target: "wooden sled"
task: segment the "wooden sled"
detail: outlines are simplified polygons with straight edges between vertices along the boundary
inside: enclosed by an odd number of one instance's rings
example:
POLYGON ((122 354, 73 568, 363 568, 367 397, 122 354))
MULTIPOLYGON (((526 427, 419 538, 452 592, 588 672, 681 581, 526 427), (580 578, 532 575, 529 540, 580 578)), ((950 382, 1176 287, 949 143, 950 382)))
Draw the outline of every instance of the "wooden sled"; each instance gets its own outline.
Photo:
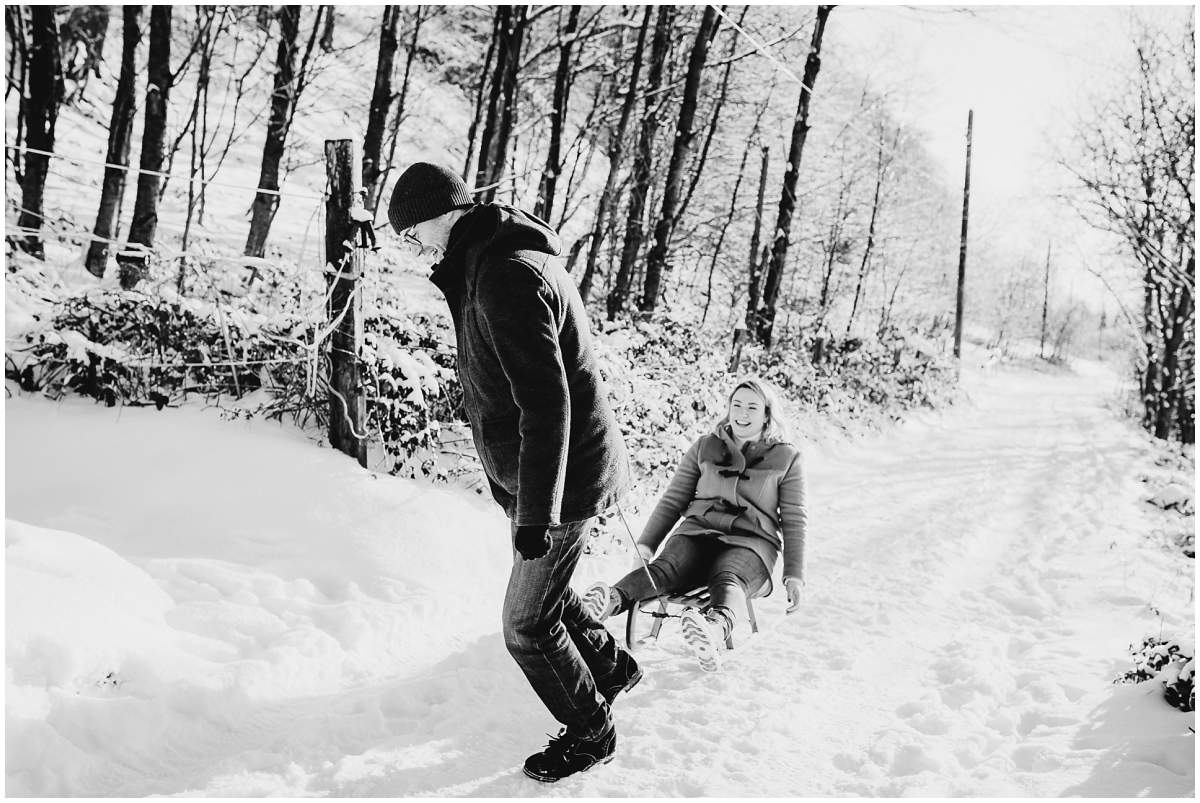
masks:
MULTIPOLYGON (((626 626, 626 641, 628 649, 632 652, 640 645, 650 640, 657 640, 666 618, 678 618, 679 612, 671 613, 670 605, 679 608, 694 607, 702 609, 709 604, 709 588, 704 585, 686 593, 667 595, 635 604, 629 609, 626 626), (637 625, 640 614, 645 614, 654 618, 648 636, 637 638, 637 625)), ((759 631, 751 597, 747 596, 746 603, 748 618, 752 634, 759 631)), ((726 640, 726 647, 731 650, 733 646, 732 632, 726 640)))

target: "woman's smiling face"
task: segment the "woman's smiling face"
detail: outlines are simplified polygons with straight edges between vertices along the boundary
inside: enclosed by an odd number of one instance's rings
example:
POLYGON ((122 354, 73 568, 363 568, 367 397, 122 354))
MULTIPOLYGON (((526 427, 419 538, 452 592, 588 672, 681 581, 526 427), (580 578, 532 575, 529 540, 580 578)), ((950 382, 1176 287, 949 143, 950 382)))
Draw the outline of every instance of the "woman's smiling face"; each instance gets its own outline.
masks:
POLYGON ((738 388, 730 399, 729 419, 732 435, 739 441, 756 440, 762 436, 766 421, 766 407, 764 399, 754 390, 748 387, 738 388))

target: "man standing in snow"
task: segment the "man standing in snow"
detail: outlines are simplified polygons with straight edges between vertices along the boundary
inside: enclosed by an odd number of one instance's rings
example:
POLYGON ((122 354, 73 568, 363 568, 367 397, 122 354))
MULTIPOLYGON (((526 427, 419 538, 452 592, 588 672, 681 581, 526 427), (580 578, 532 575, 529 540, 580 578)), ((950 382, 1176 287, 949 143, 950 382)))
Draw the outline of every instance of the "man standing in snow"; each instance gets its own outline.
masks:
POLYGON ((611 759, 616 746, 610 705, 618 693, 634 686, 643 675, 634 660, 584 607, 569 583, 582 551, 587 521, 615 503, 630 483, 624 443, 607 401, 591 345, 586 313, 574 284, 555 258, 560 252, 559 236, 540 219, 504 204, 476 204, 459 176, 438 165, 418 161, 397 179, 388 210, 390 223, 407 243, 439 258, 430 277, 448 302, 456 333, 458 370, 473 438, 492 493, 511 521, 514 546, 513 566, 503 606, 504 638, 508 649, 551 714, 565 727, 543 751, 528 757, 523 768, 530 777, 550 783, 611 759))

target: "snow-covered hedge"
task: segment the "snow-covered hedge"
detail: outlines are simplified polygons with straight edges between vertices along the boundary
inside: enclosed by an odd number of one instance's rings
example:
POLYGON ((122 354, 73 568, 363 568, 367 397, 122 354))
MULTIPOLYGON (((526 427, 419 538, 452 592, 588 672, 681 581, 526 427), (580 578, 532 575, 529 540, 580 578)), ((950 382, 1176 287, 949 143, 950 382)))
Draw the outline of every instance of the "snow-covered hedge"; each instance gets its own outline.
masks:
MULTIPOLYGON (((320 278, 300 273, 269 272, 256 283, 193 284, 183 296, 167 280, 135 292, 106 287, 60 293, 24 330, 20 346, 10 345, 5 376, 26 391, 40 391, 52 397, 75 392, 110 404, 174 406, 198 395, 239 416, 263 415, 325 430, 328 421, 327 362, 314 344, 326 333, 320 278)), ((599 360, 633 463, 640 496, 656 496, 690 442, 720 417, 735 378, 728 374, 728 343, 716 342, 689 322, 665 316, 650 320, 595 326, 599 360)), ((447 316, 368 305, 361 362, 371 443, 382 446, 390 473, 443 479, 459 470, 446 454, 464 449, 470 467, 470 445, 448 450, 442 435, 445 425, 462 421, 461 397, 447 316)), ((738 375, 757 373, 782 389, 786 416, 796 425, 817 417, 838 427, 854 428, 896 418, 912 407, 936 407, 954 399, 952 367, 928 343, 907 341, 896 334, 885 341, 850 340, 825 346, 814 362, 812 342, 769 351, 747 344, 738 375)))
POLYGON ((446 321, 422 315, 399 318, 374 316, 365 320, 362 360, 369 426, 388 454, 391 473, 411 477, 423 476, 446 480, 447 472, 442 456, 442 424, 462 419, 462 390, 457 378, 453 353, 440 344, 448 338, 446 321))
POLYGON ((206 396, 252 392, 264 387, 285 388, 303 379, 302 337, 312 337, 313 326, 283 312, 269 321, 244 309, 183 297, 169 291, 154 295, 110 289, 96 289, 65 297, 55 305, 49 321, 24 333, 25 346, 8 355, 7 377, 18 380, 23 390, 38 390, 54 398, 73 391, 113 405, 118 403, 167 405, 180 403, 195 394, 206 396))
POLYGON ((838 427, 849 429, 902 418, 906 411, 919 407, 932 408, 952 403, 957 393, 953 367, 932 344, 894 334, 881 341, 851 340, 829 347, 814 365, 810 340, 799 344, 799 348, 764 349, 755 345, 744 345, 737 375, 729 375, 730 344, 698 331, 692 323, 667 317, 606 326, 597 321, 600 362, 638 479, 638 487, 655 496, 665 484, 686 447, 723 414, 728 394, 739 377, 755 373, 780 389, 787 418, 802 439, 804 423, 818 417, 838 427))
POLYGON ((1195 468, 1194 447, 1158 441, 1149 441, 1155 444, 1156 450, 1153 465, 1138 474, 1138 479, 1146 485, 1146 502, 1157 510, 1155 532, 1162 537, 1162 542, 1190 557, 1195 558, 1195 468))
MULTIPOLYGON (((213 302, 160 289, 153 293, 106 288, 69 295, 52 305, 48 318, 23 333, 24 344, 7 354, 6 378, 26 390, 57 398, 72 392, 113 404, 175 406, 197 396, 222 405, 233 416, 261 415, 325 428, 328 420, 327 363, 312 344, 324 324, 294 301, 280 303, 278 294, 269 314, 258 311, 262 301, 253 295, 225 297, 213 302)), ((418 315, 399 319, 374 316, 365 320, 362 371, 367 407, 369 440, 381 444, 389 459, 389 471, 407 476, 446 477, 438 460, 440 423, 456 418, 461 401, 452 352, 443 347, 445 323, 418 315)))
POLYGON ((1139 647, 1130 647, 1134 667, 1117 679, 1116 683, 1127 684, 1155 681, 1161 683, 1165 700, 1174 707, 1184 712, 1195 711, 1194 666, 1194 647, 1179 641, 1147 636, 1139 647))

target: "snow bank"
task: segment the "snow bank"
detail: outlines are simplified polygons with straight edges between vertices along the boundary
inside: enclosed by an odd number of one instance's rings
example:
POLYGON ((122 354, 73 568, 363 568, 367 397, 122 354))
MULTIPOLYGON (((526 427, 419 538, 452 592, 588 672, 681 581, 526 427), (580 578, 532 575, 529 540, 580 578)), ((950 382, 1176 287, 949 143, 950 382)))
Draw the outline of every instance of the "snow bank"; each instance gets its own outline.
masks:
POLYGON ((77 399, 58 404, 10 398, 5 409, 9 461, 6 511, 9 790, 40 794, 70 794, 119 786, 129 780, 113 763, 160 756, 162 745, 183 739, 180 729, 208 739, 196 718, 218 728, 246 707, 326 695, 365 683, 425 676, 440 660, 498 629, 496 601, 502 594, 509 560, 508 523, 489 501, 383 475, 365 474, 351 461, 273 423, 223 421, 214 413, 196 410, 106 409, 77 399))

